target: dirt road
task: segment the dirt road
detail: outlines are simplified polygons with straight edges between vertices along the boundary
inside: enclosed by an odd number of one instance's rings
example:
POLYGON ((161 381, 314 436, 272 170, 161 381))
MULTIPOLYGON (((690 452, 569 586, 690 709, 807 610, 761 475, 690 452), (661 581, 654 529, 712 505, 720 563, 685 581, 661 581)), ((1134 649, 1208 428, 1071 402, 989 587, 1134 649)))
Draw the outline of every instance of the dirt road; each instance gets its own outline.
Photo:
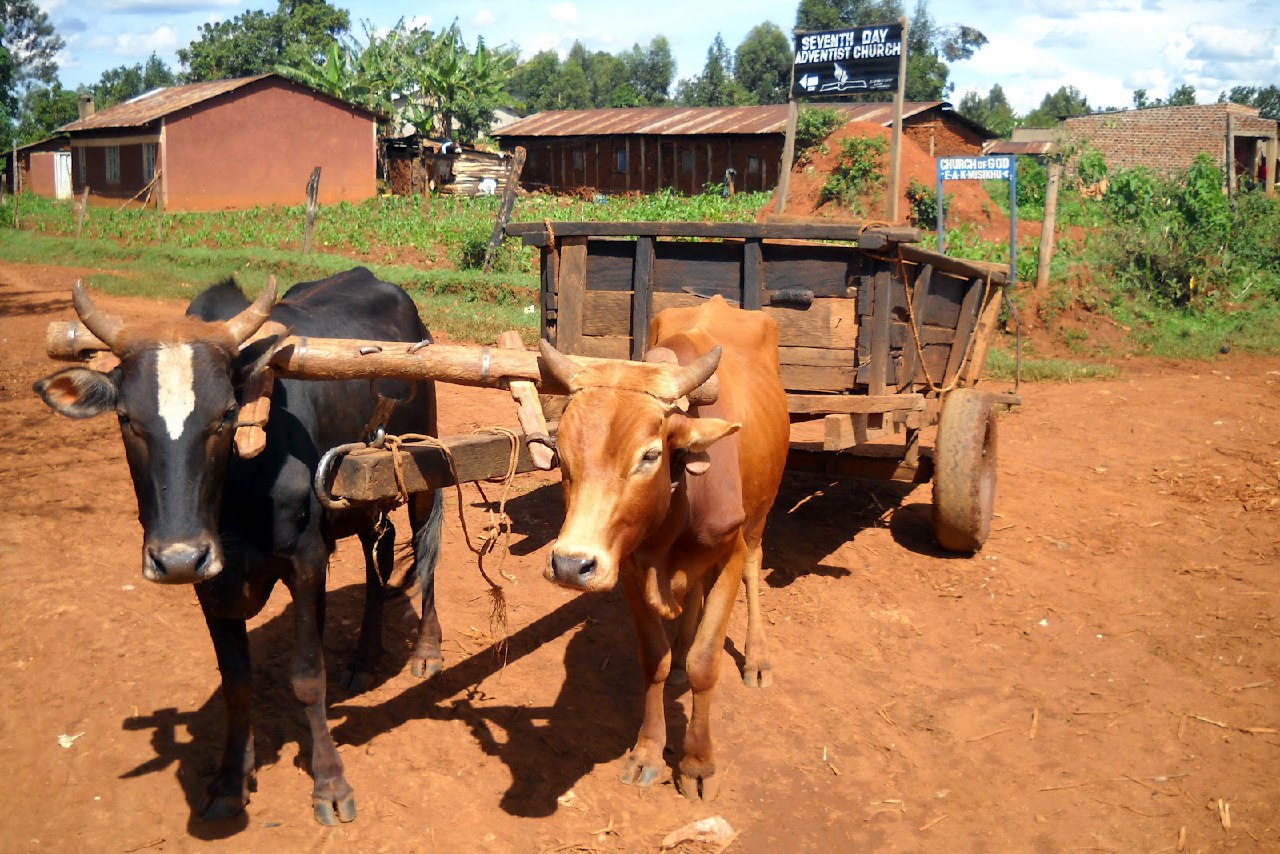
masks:
MULTIPOLYGON (((1024 387, 1025 408, 1001 422, 998 514, 987 549, 970 560, 939 554, 928 533, 929 490, 795 477, 786 481, 767 530, 765 608, 776 679, 769 690, 746 689, 736 677, 745 627, 744 608, 732 619, 713 722, 728 780, 715 803, 688 803, 668 781, 642 792, 616 781, 641 717, 632 629, 620 594, 576 598, 540 578, 560 512, 556 475, 522 477, 509 508, 517 530, 505 568, 511 638, 506 659, 493 653, 485 590, 450 512, 439 584, 447 670, 425 684, 402 670, 415 626, 407 599, 394 601, 386 633, 392 667, 371 691, 352 697, 330 679, 331 722, 360 806, 358 821, 332 830, 313 824, 298 740, 306 731, 286 678, 293 626, 287 595, 280 591, 252 626, 259 787, 242 821, 212 826, 191 816, 221 750, 222 710, 214 658, 192 591, 154 586, 141 578, 135 505, 114 420, 75 422, 53 415, 30 392, 31 381, 55 368, 41 352, 45 323, 69 316, 70 269, 0 266, 0 484, 7 508, 0 518, 0 765, 10 779, 0 829, 5 850, 179 851, 208 845, 227 850, 449 851, 652 850, 671 829, 718 813, 738 832, 734 850, 1175 851, 1280 850, 1280 359, 1229 357, 1217 363, 1128 365, 1121 380, 1024 387)), ((362 595, 359 551, 345 543, 333 562, 326 651, 333 675, 353 649, 362 595)), ((446 432, 515 421, 505 393, 453 388, 441 392, 446 432)), ((111 310, 132 317, 178 313, 180 305, 102 298, 111 310)), ((672 744, 680 744, 689 696, 669 693, 672 744)), ((466 510, 477 529, 485 519, 470 490, 466 510)))

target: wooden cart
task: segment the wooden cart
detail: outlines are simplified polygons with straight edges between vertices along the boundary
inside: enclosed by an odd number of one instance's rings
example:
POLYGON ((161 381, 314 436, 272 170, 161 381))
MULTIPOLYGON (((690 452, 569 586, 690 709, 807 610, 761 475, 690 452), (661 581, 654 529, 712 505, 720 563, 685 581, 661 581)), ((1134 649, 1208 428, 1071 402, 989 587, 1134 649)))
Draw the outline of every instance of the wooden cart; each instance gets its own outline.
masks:
POLYGON ((998 323, 1005 272, 921 249, 917 229, 834 224, 616 223, 511 223, 506 232, 541 250, 541 333, 564 353, 584 356, 641 359, 653 313, 669 307, 693 305, 715 294, 746 308, 768 312, 778 324, 782 376, 793 424, 821 420, 822 432, 794 428, 787 469, 910 482, 934 481, 934 532, 942 547, 968 553, 980 549, 990 529, 996 477, 997 409, 1020 402, 1016 395, 986 393, 975 388, 998 323), (920 430, 937 424, 939 429, 933 448, 920 446, 920 430))

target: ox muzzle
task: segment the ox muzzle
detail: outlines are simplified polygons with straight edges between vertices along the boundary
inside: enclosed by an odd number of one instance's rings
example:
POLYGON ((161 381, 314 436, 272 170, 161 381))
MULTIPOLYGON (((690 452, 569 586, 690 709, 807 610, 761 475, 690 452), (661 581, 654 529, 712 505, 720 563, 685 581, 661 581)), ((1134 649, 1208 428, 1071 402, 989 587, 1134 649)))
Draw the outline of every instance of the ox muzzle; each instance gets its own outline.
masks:
POLYGON ((562 552, 553 548, 550 555, 545 575, 547 579, 563 586, 577 590, 591 589, 598 575, 599 563, 595 556, 572 552, 562 552))
POLYGON ((144 544, 142 560, 144 577, 153 582, 165 584, 194 584, 216 577, 223 568, 222 550, 214 539, 201 537, 190 541, 162 543, 149 541, 144 544))

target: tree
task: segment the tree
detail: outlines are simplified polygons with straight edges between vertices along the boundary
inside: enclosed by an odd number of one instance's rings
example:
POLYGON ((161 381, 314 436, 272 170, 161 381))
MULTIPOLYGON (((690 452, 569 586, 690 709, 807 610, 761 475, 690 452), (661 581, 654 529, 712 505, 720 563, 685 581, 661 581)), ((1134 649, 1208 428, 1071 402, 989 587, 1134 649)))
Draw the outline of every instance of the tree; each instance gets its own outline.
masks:
POLYGON ((701 75, 680 82, 676 99, 685 106, 728 106, 742 103, 745 99, 744 92, 733 78, 733 60, 721 36, 718 32, 707 52, 707 60, 701 75))
POLYGON ((1039 106, 1025 117, 1023 124, 1029 127, 1047 128, 1056 126, 1060 119, 1089 113, 1091 110, 1084 95, 1075 86, 1062 86, 1055 92, 1046 94, 1039 106))
POLYGON ((8 52, 12 66, 13 83, 26 90, 36 85, 53 86, 57 81, 56 54, 65 46, 65 42, 57 33, 47 15, 34 0, 5 0, 0 6, 0 26, 3 32, 3 46, 8 52))
POLYGON ((1190 106, 1196 104, 1196 92, 1195 87, 1189 84, 1184 84, 1173 90, 1167 99, 1150 99, 1145 88, 1133 90, 1132 99, 1134 107, 1140 109, 1151 107, 1174 106, 1190 106))
POLYGON ((590 85, 582 66, 575 62, 566 62, 562 65, 555 51, 548 50, 537 53, 527 62, 515 68, 508 83, 508 91, 526 111, 536 111, 585 108, 591 104, 590 85))
POLYGON ((646 48, 642 49, 637 43, 622 57, 628 71, 628 80, 635 93, 640 105, 661 105, 668 102, 676 66, 669 42, 663 35, 654 36, 646 48))
POLYGON ((32 142, 48 137, 58 128, 78 118, 78 96, 76 91, 64 89, 56 80, 51 87, 41 87, 29 89, 23 99, 21 121, 17 129, 16 136, 19 142, 32 142))
POLYGON ((974 91, 968 92, 962 98, 957 108, 960 113, 985 127, 1000 136, 1008 137, 1016 123, 1016 116, 1000 85, 994 84, 985 98, 974 91))
POLYGON ((757 25, 750 31, 736 50, 734 65, 736 79, 754 103, 763 104, 782 103, 788 100, 792 60, 791 42, 778 26, 770 22, 757 25))
POLYGON ((1235 86, 1228 92, 1224 91, 1219 96, 1219 103, 1231 102, 1258 108, 1260 117, 1271 119, 1280 119, 1280 86, 1272 84, 1265 87, 1243 86, 1235 86))
POLYGON ((156 89, 175 85, 177 81, 176 75, 154 52, 145 64, 139 63, 132 66, 123 65, 104 71, 97 83, 90 87, 97 109, 103 109, 125 101, 156 89))
POLYGON ((260 10, 248 11, 228 21, 202 24, 199 29, 199 38, 177 53, 190 81, 212 80, 248 76, 273 71, 279 65, 294 67, 302 66, 307 58, 320 63, 329 50, 329 45, 347 34, 350 22, 349 13, 322 0, 280 0, 276 12, 269 14, 260 10))

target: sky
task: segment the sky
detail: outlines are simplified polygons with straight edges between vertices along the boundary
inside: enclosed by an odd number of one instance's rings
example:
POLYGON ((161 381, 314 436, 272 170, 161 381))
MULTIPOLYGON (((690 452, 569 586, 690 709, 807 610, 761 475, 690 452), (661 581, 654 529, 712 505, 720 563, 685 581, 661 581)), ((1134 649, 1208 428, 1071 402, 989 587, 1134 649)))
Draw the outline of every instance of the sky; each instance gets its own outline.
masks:
MULTIPOLYGON (((1037 106, 1046 93, 1065 85, 1077 87, 1095 108, 1131 106, 1133 89, 1146 88, 1150 97, 1162 97, 1183 84, 1195 86, 1199 102, 1214 102, 1220 92, 1236 85, 1280 85, 1280 15, 1273 0, 929 0, 929 10, 937 25, 965 23, 984 32, 990 41, 972 59, 952 64, 953 104, 970 90, 984 95, 998 82, 1016 111, 1025 113, 1037 106)), ((659 35, 667 36, 678 64, 676 80, 700 73, 711 42, 719 32, 732 52, 754 25, 770 20, 788 33, 794 24, 796 3, 749 0, 628 0, 471 0, 465 3, 430 0, 329 0, 351 12, 353 31, 361 34, 365 20, 377 29, 387 29, 401 19, 435 29, 457 20, 469 45, 481 34, 489 45, 517 44, 523 59, 548 48, 565 55, 576 39, 590 50, 620 51, 659 35)), ((58 58, 64 87, 95 83, 107 68, 144 62, 153 51, 178 71, 177 50, 194 40, 202 23, 229 19, 249 9, 275 9, 276 0, 38 0, 68 45, 58 58)))

